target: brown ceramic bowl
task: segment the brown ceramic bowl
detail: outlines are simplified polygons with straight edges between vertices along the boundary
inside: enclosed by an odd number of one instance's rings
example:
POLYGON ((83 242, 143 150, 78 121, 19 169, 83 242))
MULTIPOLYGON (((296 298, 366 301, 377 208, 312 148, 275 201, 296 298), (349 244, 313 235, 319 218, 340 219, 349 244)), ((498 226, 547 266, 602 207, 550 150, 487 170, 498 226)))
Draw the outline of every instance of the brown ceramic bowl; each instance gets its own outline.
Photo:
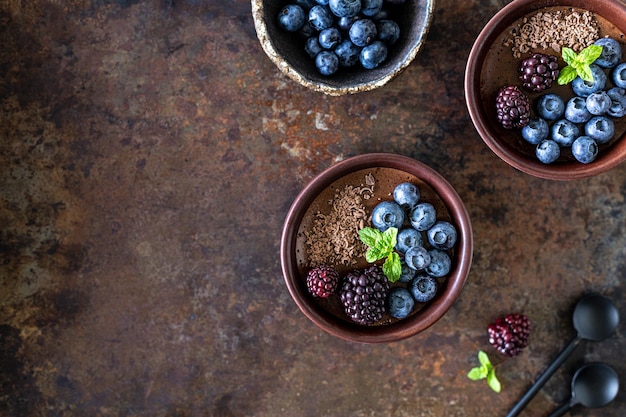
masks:
MULTIPOLYGON (((438 173, 422 163, 410 158, 393 154, 378 153, 361 155, 340 162, 325 170, 310 182, 295 199, 286 217, 281 242, 281 261, 284 278, 290 294, 301 311, 320 328, 333 335, 346 340, 367 343, 379 343, 395 341, 410 337, 428 328, 443 316, 460 294, 468 276, 472 259, 473 241, 470 220, 464 204, 452 186, 438 173), (338 295, 323 299, 312 298, 306 286, 306 276, 309 269, 307 248, 305 235, 311 228, 315 214, 319 212, 328 214, 331 210, 328 201, 333 199, 336 192, 349 185, 357 187, 364 184, 364 177, 369 174, 373 176, 375 183, 372 198, 362 200, 368 214, 380 200, 392 200, 393 189, 401 182, 408 181, 417 185, 421 193, 421 201, 431 202, 437 210, 438 219, 448 220, 456 226, 458 233, 457 243, 450 253, 452 264, 450 273, 444 278, 438 279, 440 287, 434 299, 415 308, 409 317, 399 320, 386 315, 381 322, 369 326, 356 324, 345 315, 338 295)), ((348 271, 370 266, 362 257, 353 265, 334 265, 343 277, 348 271)))
POLYGON ((405 0, 404 4, 387 6, 400 27, 401 32, 400 39, 390 47, 386 61, 376 68, 371 70, 361 68, 348 70, 340 68, 338 72, 330 76, 321 75, 317 70, 313 61, 304 50, 304 39, 295 34, 283 31, 276 24, 279 11, 290 1, 286 0, 252 0, 252 13, 258 38, 266 54, 284 74, 307 88, 334 96, 367 91, 383 86, 406 68, 421 49, 425 41, 433 15, 435 0, 405 0))
MULTIPOLYGON (((591 1, 587 0, 515 0, 498 12, 485 26, 474 43, 467 62, 465 78, 465 98, 471 118, 478 132, 488 147, 499 157, 514 168, 531 175, 542 178, 556 180, 569 180, 585 178, 605 172, 626 160, 626 117, 615 120, 616 136, 609 144, 601 145, 597 159, 589 164, 583 164, 575 160, 568 149, 562 150, 560 159, 551 164, 544 164, 538 161, 535 155, 535 147, 524 141, 519 130, 505 130, 496 119, 495 100, 498 89, 506 85, 520 85, 517 69, 522 59, 529 55, 524 55, 520 58, 514 58, 511 48, 503 45, 506 39, 510 39, 510 29, 517 26, 525 16, 531 15, 540 10, 575 9, 586 10, 595 14, 600 28, 600 36, 611 36, 625 43, 626 23, 626 4, 618 0, 591 1)), ((570 85, 560 86, 555 83, 551 88, 539 94, 531 92, 527 94, 531 101, 541 94, 551 92, 567 97, 573 96, 570 85)), ((553 55, 561 55, 550 49, 544 51, 553 55)), ((566 64, 559 57, 560 69, 566 64)), ((626 51, 626 44, 622 44, 623 51, 626 51)))

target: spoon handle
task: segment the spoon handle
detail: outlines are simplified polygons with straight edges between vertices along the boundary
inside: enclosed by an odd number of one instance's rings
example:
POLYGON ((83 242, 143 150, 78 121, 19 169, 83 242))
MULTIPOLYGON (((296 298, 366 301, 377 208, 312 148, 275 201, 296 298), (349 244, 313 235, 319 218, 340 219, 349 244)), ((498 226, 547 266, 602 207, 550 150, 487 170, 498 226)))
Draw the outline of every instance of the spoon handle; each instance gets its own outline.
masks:
POLYGON ((508 413, 505 417, 516 417, 532 399, 559 367, 575 349, 582 339, 578 335, 570 341, 554 360, 529 389, 508 413))
POLYGON ((551 413, 548 417, 558 417, 562 416, 571 408, 571 404, 569 403, 565 403, 560 406, 551 413))

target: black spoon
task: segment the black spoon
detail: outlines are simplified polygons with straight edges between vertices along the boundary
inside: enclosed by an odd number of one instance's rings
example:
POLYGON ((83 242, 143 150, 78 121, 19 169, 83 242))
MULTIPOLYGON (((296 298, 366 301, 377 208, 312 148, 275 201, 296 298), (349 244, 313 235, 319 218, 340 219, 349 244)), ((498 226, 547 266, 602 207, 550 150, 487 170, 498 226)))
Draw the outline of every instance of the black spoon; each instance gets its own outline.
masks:
POLYGON ((599 341, 606 339, 614 332, 618 325, 619 321, 619 312, 615 306, 609 298, 599 295, 594 294, 585 296, 577 302, 573 315, 573 324, 578 334, 572 339, 555 359, 524 395, 509 412, 505 417, 513 417, 517 416, 536 394, 558 368, 576 348, 582 340, 599 341))
POLYGON ((619 377, 615 370, 611 367, 602 363, 592 363, 583 366, 577 370, 573 377, 571 385, 571 396, 570 400, 553 411, 548 417, 559 417, 566 413, 569 409, 578 404, 582 405, 589 408, 599 408, 607 405, 614 400, 618 393, 619 389, 619 377))

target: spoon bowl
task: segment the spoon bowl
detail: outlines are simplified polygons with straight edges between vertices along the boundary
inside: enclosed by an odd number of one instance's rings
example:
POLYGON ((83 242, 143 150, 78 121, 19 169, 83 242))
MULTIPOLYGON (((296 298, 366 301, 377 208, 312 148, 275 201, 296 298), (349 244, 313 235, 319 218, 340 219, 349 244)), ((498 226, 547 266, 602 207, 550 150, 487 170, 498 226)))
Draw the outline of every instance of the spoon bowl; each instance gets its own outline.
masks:
POLYGON ((585 365, 578 369, 573 376, 571 386, 571 399, 566 403, 562 405, 552 412, 549 417, 557 417, 561 416, 571 408, 576 405, 580 404, 588 408, 600 408, 605 406, 612 402, 617 396, 619 389, 619 379, 618 375, 614 369, 606 364, 597 362, 585 365))

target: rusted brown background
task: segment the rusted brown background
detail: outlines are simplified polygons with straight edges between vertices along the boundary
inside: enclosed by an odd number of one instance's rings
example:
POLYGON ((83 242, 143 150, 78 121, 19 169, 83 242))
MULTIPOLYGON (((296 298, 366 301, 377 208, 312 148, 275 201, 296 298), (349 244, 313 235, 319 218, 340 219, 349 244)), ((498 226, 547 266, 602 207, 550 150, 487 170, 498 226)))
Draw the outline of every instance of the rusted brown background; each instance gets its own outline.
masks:
MULTIPOLYGON (((425 48, 406 71, 381 90, 336 99, 306 90, 280 74, 263 52, 256 38, 248 1, 1 0, 0 13, 0 416, 39 416, 394 417, 478 417, 503 415, 572 336, 571 311, 576 300, 587 291, 611 296, 626 314, 623 283, 626 273, 626 164, 593 179, 564 183, 536 179, 506 166, 483 144, 470 122, 463 98, 464 65, 473 41, 486 21, 508 1, 439 0, 425 48), (464 293, 445 318, 423 334, 401 342, 383 345, 358 345, 338 340, 315 328, 294 305, 282 280, 278 253, 282 221, 295 195, 314 175, 341 158, 379 150, 412 156, 440 171, 454 185, 468 206, 475 233, 474 263, 464 293), (499 315, 513 311, 525 312, 534 323, 531 345, 522 355, 497 366, 504 392, 495 395, 484 382, 469 382, 465 373, 476 364, 477 349, 488 349, 485 326, 499 315)), ((537 396, 522 416, 543 416, 569 397, 569 380, 578 364, 605 360, 626 377, 624 327, 603 343, 584 343, 537 396)), ((623 417, 626 413, 626 394, 622 393, 612 405, 602 410, 575 409, 573 415, 623 417)))

